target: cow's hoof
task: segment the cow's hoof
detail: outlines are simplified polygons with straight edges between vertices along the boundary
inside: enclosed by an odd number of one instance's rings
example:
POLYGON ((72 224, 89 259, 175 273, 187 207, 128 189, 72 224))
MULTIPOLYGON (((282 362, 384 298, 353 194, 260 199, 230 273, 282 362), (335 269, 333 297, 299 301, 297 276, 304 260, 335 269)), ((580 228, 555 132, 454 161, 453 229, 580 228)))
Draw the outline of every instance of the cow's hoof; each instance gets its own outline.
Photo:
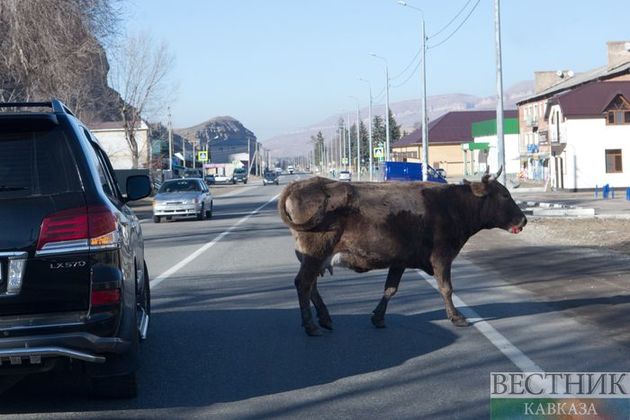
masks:
POLYGON ((377 318, 374 314, 371 318, 371 321, 373 325, 377 328, 385 328, 386 326, 383 318, 377 318))
POLYGON ((321 327, 326 329, 329 330, 333 330, 333 326, 332 321, 331 319, 326 319, 324 320, 319 320, 319 322, 318 322, 321 327))
POLYGON ((454 325, 458 327, 467 327, 470 325, 466 319, 467 318, 462 317, 458 317, 456 318, 452 318, 451 321, 453 324, 454 325))
POLYGON ((316 326, 315 325, 305 326, 305 331, 308 336, 321 336, 322 334, 321 330, 316 326))

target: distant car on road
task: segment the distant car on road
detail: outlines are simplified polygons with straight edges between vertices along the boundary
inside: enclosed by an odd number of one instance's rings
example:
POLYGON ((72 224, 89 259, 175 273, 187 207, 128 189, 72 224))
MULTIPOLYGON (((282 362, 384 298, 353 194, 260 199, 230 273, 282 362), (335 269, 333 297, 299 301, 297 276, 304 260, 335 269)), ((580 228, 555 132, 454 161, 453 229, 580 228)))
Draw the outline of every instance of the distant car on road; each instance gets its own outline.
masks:
POLYGON ((202 220, 207 217, 211 218, 213 209, 213 198, 210 191, 202 179, 195 178, 177 179, 164 182, 154 199, 153 206, 153 222, 160 223, 162 217, 166 217, 170 219, 175 216, 196 216, 198 220, 202 220))
POLYGON ((238 182, 242 182, 247 185, 248 178, 247 174, 247 170, 244 168, 239 168, 234 170, 233 175, 232 181, 235 185, 238 182))
POLYGON ((216 177, 212 174, 204 176, 204 180, 207 185, 213 185, 216 183, 215 178, 216 177))
POLYGON ((340 171, 338 177, 339 181, 351 181, 351 173, 348 171, 340 171))
POLYGON ((447 175, 446 170, 442 168, 436 168, 435 170, 442 178, 446 179, 447 175))
POLYGON ((214 176, 216 185, 217 184, 233 184, 235 183, 232 176, 230 175, 221 175, 217 174, 215 175, 214 176))
POLYGON ((274 169, 276 174, 280 175, 282 172, 283 171, 281 167, 277 167, 274 169))
POLYGON ((288 170, 289 174, 293 174, 295 169, 294 170, 294 166, 293 165, 289 165, 287 168, 287 172, 288 170))
POLYGON ((202 178, 202 171, 199 169, 185 169, 182 174, 182 178, 202 178))
POLYGON ((278 174, 274 172, 270 171, 266 172, 263 177, 263 185, 264 185, 272 184, 279 185, 279 183, 278 174))

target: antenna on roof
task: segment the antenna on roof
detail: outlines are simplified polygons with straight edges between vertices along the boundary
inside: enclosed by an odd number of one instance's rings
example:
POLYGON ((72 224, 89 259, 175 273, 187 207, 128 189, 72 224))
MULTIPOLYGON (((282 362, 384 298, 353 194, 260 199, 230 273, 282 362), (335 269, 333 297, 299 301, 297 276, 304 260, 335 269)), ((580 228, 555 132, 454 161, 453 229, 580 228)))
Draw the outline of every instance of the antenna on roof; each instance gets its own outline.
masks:
POLYGON ((567 75, 569 78, 574 76, 576 74, 571 70, 570 69, 567 73, 567 75))
POLYGON ((556 73, 557 76, 561 78, 564 77, 563 71, 561 70, 557 70, 556 73))

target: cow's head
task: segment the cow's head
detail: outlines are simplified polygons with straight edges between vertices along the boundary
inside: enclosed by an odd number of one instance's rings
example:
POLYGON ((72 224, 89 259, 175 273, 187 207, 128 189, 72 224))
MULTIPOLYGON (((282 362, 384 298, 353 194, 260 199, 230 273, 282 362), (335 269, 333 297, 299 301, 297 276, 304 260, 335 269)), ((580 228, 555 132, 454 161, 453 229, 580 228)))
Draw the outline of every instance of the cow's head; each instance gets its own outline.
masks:
POLYGON ((502 173, 502 166, 496 175, 489 174, 489 167, 482 178, 481 182, 470 182, 465 180, 464 182, 470 186, 473 195, 481 199, 481 212, 480 217, 484 228, 500 228, 516 234, 520 232, 527 222, 525 215, 514 201, 506 187, 497 181, 497 177, 502 173))

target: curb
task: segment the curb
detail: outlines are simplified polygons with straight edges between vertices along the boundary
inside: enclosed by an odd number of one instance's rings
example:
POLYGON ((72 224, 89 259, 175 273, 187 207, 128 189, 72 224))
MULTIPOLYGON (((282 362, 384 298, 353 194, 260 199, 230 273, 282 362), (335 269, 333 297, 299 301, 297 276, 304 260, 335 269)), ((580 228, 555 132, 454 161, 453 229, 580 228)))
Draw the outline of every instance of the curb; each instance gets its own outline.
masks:
POLYGON ((524 214, 536 217, 595 217, 595 208, 581 208, 557 203, 528 201, 515 200, 516 204, 522 209, 524 214))

